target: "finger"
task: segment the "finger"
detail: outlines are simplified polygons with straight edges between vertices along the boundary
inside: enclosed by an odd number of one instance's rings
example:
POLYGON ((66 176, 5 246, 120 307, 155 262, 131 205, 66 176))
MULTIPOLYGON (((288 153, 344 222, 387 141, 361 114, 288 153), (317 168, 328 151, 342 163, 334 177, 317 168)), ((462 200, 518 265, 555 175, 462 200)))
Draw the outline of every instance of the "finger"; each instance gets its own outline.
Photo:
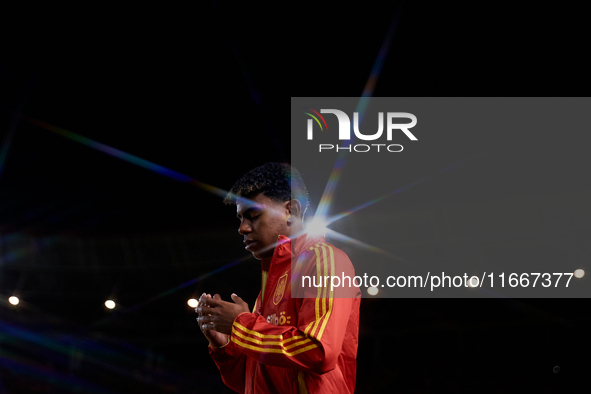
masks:
POLYGON ((212 323, 203 323, 199 321, 199 318, 196 318, 197 322, 198 325, 201 330, 204 331, 206 330, 209 324, 213 325, 212 323))
POLYGON ((210 316, 202 316, 197 319, 200 324, 207 323, 213 323, 214 321, 214 317, 210 316))
POLYGON ((220 299, 210 298, 208 300, 207 298, 207 302, 208 303, 204 304, 210 307, 214 307, 219 306, 227 302, 220 299))
POLYGON ((217 312, 216 309, 209 306, 204 305, 197 308, 197 312, 201 315, 214 314, 217 312))
POLYGON ((221 296, 219 294, 215 294, 213 298, 217 300, 222 300, 221 296))
POLYGON ((246 304, 246 303, 242 298, 238 296, 234 293, 231 296, 232 300, 237 304, 246 304))
POLYGON ((214 330, 214 324, 212 323, 205 323, 201 324, 201 329, 204 331, 210 330, 214 330))
POLYGON ((199 298, 198 302, 198 306, 205 305, 206 305, 209 299, 205 293, 199 298))
POLYGON ((204 304, 202 300, 204 299, 205 293, 204 293, 199 297, 198 302, 198 306, 194 309, 196 313, 199 313, 198 309, 201 305, 205 305, 204 304))

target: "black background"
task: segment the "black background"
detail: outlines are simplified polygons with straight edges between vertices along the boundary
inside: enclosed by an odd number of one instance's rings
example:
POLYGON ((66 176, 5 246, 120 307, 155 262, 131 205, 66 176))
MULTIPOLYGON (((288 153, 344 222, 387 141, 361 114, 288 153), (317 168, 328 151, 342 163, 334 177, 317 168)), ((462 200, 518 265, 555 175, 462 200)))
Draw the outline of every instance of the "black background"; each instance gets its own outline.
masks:
MULTIPOLYGON (((226 392, 186 300, 203 292, 238 293, 252 305, 260 287, 257 261, 252 258, 206 278, 202 275, 243 257, 233 208, 223 205, 220 198, 196 186, 174 180, 80 144, 32 124, 27 117, 38 119, 226 190, 246 170, 269 161, 290 161, 289 98, 293 96, 361 96, 390 23, 397 23, 373 96, 586 96, 589 91, 588 61, 585 53, 588 31, 581 11, 568 4, 478 2, 452 6, 434 2, 331 4, 299 4, 290 9, 271 4, 209 2, 44 3, 23 2, 17 7, 1 6, 0 115, 3 146, 7 148, 0 178, 0 233, 1 237, 0 295, 18 294, 22 300, 18 307, 0 303, 0 392, 226 392), (151 247, 167 240, 179 248, 200 245, 175 257, 151 247), (133 245, 132 252, 114 252, 109 243, 133 245), (112 296, 121 306, 109 312, 101 304, 112 296)), ((361 314, 357 393, 393 391, 414 393, 459 392, 587 392, 589 305, 588 300, 459 300, 363 299, 361 314)), ((565 147, 575 158, 585 153, 583 137, 578 145, 565 147)), ((585 188, 589 179, 582 179, 568 188, 585 188)), ((518 154, 504 166, 519 165, 518 154)))

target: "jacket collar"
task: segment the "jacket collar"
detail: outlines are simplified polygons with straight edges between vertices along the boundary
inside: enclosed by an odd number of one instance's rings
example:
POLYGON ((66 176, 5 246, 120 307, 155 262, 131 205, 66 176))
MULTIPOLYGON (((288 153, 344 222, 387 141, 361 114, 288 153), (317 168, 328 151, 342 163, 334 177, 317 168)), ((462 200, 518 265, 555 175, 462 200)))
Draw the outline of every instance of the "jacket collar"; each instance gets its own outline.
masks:
POLYGON ((324 236, 312 236, 307 233, 305 233, 294 239, 290 239, 289 237, 283 235, 279 235, 275 253, 279 252, 279 255, 284 255, 288 253, 293 257, 298 256, 305 250, 314 244, 326 242, 324 236), (291 248, 293 243, 293 249, 291 248), (278 251, 277 249, 281 249, 278 251))

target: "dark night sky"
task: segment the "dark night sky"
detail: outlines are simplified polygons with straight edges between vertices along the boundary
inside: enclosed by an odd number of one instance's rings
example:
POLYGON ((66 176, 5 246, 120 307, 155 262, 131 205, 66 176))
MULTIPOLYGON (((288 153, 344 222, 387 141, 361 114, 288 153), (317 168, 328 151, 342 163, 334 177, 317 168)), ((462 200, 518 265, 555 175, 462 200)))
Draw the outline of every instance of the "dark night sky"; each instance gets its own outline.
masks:
MULTIPOLYGON (((157 368, 178 372, 181 378, 162 375, 165 382, 181 381, 192 392, 196 380, 211 376, 213 393, 222 390, 192 316, 182 304, 192 294, 218 285, 228 294, 239 285, 252 301, 258 292, 258 263, 253 260, 206 280, 151 301, 153 297, 242 256, 233 209, 200 188, 168 178, 97 151, 39 127, 16 115, 20 113, 89 138, 225 190, 245 171, 264 162, 290 160, 289 98, 299 96, 360 96, 390 23, 396 18, 397 25, 374 96, 589 96, 588 61, 584 55, 589 32, 578 9, 530 2, 518 9, 513 3, 475 2, 453 6, 439 2, 332 4, 298 4, 291 10, 276 9, 276 5, 229 4, 215 1, 174 4, 153 1, 106 4, 27 2, 0 10, 0 134, 3 146, 10 140, 0 176, 0 228, 4 259, 14 237, 36 240, 35 258, 0 265, 0 294, 7 295, 17 288, 29 297, 30 309, 19 313, 0 304, 2 321, 39 332, 100 338, 114 347, 117 340, 128 341, 166 359, 157 368), (131 240, 147 264, 129 269, 99 249, 78 261, 51 267, 60 257, 42 255, 54 238, 64 256, 76 245, 115 239, 131 240), (184 255, 207 258, 171 268, 149 246, 151 237, 196 246, 184 255), (141 306, 114 316, 106 314, 100 304, 111 291, 127 306, 141 306), (204 256, 202 243, 211 247, 204 256)), ((361 392, 381 392, 394 384, 407 393, 419 382, 433 381, 422 392, 463 392, 462 380, 480 386, 498 378, 497 389, 512 384, 525 390, 532 381, 555 390, 575 386, 571 379, 584 369, 568 340, 584 333, 590 318, 576 313, 590 308, 587 300, 442 300, 364 300, 360 350, 361 392), (382 339, 395 332, 399 348, 385 353, 382 339), (456 345, 465 351, 490 352, 468 363, 457 351, 456 345), (556 362, 571 368, 556 377, 550 371, 556 362)), ((572 153, 573 164, 585 152, 583 137, 578 144, 558 147, 572 153)), ((21 348, 19 354, 30 364, 50 356, 21 348)), ((588 179, 561 185, 566 190, 588 189, 588 179)), ((508 168, 524 159, 508 155, 502 164, 508 168)), ((18 387, 24 381, 0 376, 18 387)), ((150 372, 149 357, 138 360, 150 372)), ((91 382, 101 381, 96 375, 88 375, 91 382)), ((541 147, 557 147, 553 140, 541 147)), ((476 191, 469 198, 485 198, 476 191)))
MULTIPOLYGON (((244 169, 271 160, 290 160, 285 104, 290 96, 360 96, 392 16, 403 9, 374 96, 576 96, 585 94, 584 61, 577 58, 579 26, 570 22, 568 32, 558 35, 533 23, 528 27, 522 23, 527 11, 506 13, 490 5, 452 8, 414 3, 384 9, 367 6, 356 10, 352 19, 350 10, 316 9, 317 20, 306 14, 288 29, 285 20, 245 18, 234 6, 213 2, 186 7, 147 2, 133 5, 51 6, 45 4, 24 6, 17 12, 3 14, 3 61, 1 65, 4 131, 10 128, 15 110, 227 190, 244 169)), ((21 119, 14 133, 2 177, 2 227, 11 231, 27 228, 49 233, 66 229, 110 232, 117 227, 136 231, 195 228, 202 221, 195 217, 198 205, 209 205, 208 213, 217 218, 223 211, 213 204, 215 199, 192 187, 179 184, 57 136, 21 119), (41 211, 37 216, 24 214, 34 207, 41 211), (86 206, 69 213, 79 200, 86 206), (100 212, 101 220, 91 220, 100 212)), ((212 221, 198 213, 207 227, 212 221)))

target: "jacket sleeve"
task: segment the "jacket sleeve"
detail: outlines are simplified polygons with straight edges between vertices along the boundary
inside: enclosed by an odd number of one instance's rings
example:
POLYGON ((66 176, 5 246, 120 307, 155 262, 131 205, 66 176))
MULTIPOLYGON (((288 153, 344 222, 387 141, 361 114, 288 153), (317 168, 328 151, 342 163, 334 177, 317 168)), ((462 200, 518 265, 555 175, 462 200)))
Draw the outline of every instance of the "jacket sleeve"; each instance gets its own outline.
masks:
MULTIPOLYGON (((298 313, 296 326, 276 326, 270 323, 261 315, 250 313, 242 313, 235 319, 232 329, 231 342, 246 355, 264 364, 322 374, 334 369, 342 348, 353 303, 353 298, 335 298, 329 283, 328 287, 310 287, 303 290, 304 297, 297 299, 298 313)), ((315 276, 317 280, 325 276, 340 275, 342 272, 354 276, 353 268, 347 256, 341 251, 328 244, 319 244, 312 250, 311 257, 303 270, 302 274, 315 276)), ((292 277, 300 277, 292 272, 292 277)))
POLYGON ((234 343, 231 340, 227 345, 219 348, 214 348, 209 345, 209 353, 219 370, 224 384, 233 390, 239 393, 245 393, 245 387, 246 363, 246 357, 238 346, 234 343))

